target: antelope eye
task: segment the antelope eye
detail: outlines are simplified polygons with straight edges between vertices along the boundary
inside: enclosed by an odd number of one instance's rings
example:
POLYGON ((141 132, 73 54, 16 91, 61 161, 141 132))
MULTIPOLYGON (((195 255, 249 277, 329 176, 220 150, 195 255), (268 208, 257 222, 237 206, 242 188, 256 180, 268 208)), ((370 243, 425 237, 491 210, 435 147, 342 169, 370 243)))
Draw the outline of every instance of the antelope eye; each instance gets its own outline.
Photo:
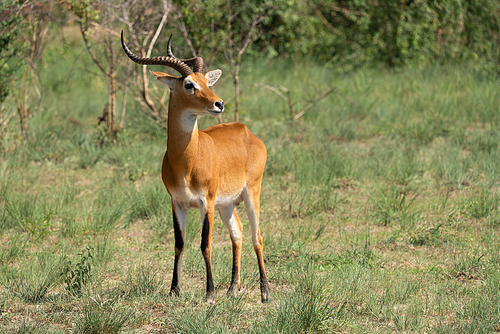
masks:
POLYGON ((195 88, 193 84, 192 83, 188 83, 185 85, 185 89, 190 90, 195 88))

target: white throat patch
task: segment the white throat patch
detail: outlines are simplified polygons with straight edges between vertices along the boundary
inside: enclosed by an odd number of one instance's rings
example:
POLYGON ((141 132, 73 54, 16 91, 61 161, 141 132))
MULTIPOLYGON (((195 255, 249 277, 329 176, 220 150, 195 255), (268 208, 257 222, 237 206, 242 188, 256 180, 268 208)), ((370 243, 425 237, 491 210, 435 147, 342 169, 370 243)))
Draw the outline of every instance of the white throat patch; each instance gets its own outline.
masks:
POLYGON ((181 124, 180 124, 183 131, 189 133, 193 132, 197 126, 197 120, 198 116, 192 113, 187 110, 186 110, 182 113, 181 120, 181 124))

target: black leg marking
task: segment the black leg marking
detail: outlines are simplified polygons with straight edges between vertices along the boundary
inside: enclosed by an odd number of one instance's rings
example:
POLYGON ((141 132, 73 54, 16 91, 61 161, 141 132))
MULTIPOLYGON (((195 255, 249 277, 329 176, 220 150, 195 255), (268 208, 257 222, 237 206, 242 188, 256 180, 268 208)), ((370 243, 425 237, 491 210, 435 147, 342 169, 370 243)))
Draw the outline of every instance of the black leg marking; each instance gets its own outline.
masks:
POLYGON ((210 224, 208 214, 206 214, 204 220, 202 230, 201 250, 205 261, 206 267, 207 280, 206 285, 207 297, 207 301, 213 301, 214 290, 215 292, 214 286, 211 267, 210 250, 209 244, 210 240, 210 224))
POLYGON ((209 241, 209 235, 210 229, 208 216, 206 213, 204 220, 202 228, 202 234, 201 247, 201 251, 204 252, 208 249, 209 241))
POLYGON ((269 298, 269 287, 266 275, 264 271, 260 269, 260 282, 261 296, 261 300, 263 303, 268 302, 269 298))
POLYGON ((241 286, 239 282, 238 284, 239 279, 238 272, 238 266, 233 260, 233 264, 232 275, 231 284, 227 292, 228 297, 230 295, 236 296, 241 290, 241 286))
POLYGON ((173 275, 170 293, 171 295, 174 294, 178 296, 180 292, 180 279, 179 281, 180 273, 179 268, 181 255, 184 247, 184 243, 179 223, 176 216, 174 211, 173 216, 174 231, 175 241, 175 253, 174 266, 173 275))
POLYGON ((232 284, 236 283, 236 282, 239 278, 238 274, 239 270, 239 267, 236 259, 233 259, 232 277, 232 281, 231 279, 232 284))
POLYGON ((170 295, 175 294, 173 295, 179 296, 180 292, 179 271, 178 272, 179 261, 180 255, 176 253, 174 263, 174 268, 172 282, 171 286, 170 295))
POLYGON ((175 214, 175 212, 174 211, 173 216, 174 231, 175 241, 175 248, 182 251, 184 246, 184 242, 183 239, 182 234, 179 223, 175 214))

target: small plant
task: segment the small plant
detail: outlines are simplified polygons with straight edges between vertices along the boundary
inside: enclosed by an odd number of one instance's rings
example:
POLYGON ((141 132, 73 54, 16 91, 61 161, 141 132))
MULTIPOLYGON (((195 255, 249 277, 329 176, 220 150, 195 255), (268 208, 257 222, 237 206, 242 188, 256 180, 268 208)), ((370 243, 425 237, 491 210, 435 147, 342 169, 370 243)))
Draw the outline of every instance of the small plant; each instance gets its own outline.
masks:
POLYGON ((128 170, 128 179, 133 183, 137 181, 137 180, 140 176, 140 172, 138 168, 133 164, 126 164, 125 166, 128 170))
POLYGON ((91 277, 91 263, 93 259, 93 248, 89 246, 85 250, 78 254, 80 258, 79 262, 74 265, 71 262, 67 257, 66 262, 61 274, 66 284, 66 289, 71 295, 76 296, 81 296, 84 286, 90 281, 91 277))
POLYGON ((51 209, 43 218, 35 217, 33 220, 28 217, 23 221, 23 225, 26 230, 30 233, 32 243, 34 243, 42 238, 42 237, 51 232, 49 229, 52 226, 51 219, 53 211, 51 209))

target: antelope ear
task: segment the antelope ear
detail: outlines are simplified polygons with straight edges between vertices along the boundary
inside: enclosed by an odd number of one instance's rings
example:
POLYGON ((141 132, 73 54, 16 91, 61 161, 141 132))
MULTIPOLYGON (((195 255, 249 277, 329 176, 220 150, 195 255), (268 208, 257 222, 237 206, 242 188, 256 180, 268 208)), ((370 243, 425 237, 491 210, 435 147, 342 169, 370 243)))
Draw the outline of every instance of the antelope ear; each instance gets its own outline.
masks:
POLYGON ((205 72, 205 76, 207 80, 207 86, 209 86, 209 87, 215 84, 220 77, 222 73, 223 72, 219 69, 215 70, 213 70, 206 73, 205 72))
POLYGON ((170 88, 173 89, 177 80, 181 78, 182 77, 173 76, 162 72, 150 71, 151 75, 152 73, 156 78, 156 79, 165 84, 170 88))

